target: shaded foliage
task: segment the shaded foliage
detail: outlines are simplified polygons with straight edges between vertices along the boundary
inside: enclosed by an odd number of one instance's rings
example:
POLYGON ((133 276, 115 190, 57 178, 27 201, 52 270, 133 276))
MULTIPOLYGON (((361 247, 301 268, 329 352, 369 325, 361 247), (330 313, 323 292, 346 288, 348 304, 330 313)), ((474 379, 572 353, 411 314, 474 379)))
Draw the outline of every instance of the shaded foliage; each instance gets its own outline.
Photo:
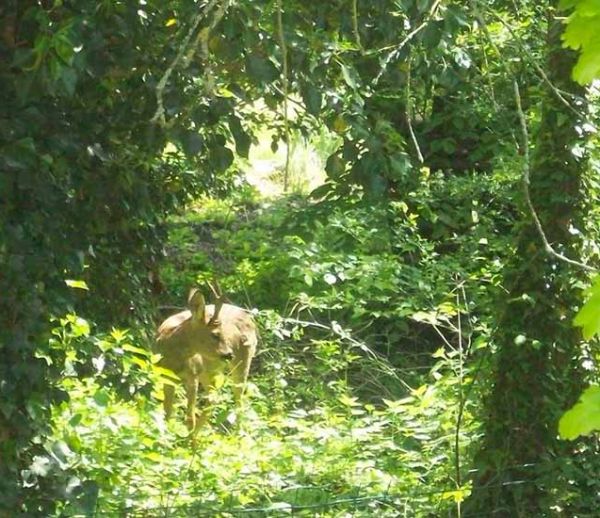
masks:
MULTIPOLYGON (((578 286, 574 274, 544 256, 527 213, 521 212, 519 114, 515 109, 512 81, 521 86, 524 119, 537 138, 531 192, 552 242, 571 243, 571 227, 592 227, 577 220, 585 188, 594 188, 570 152, 590 137, 579 118, 585 104, 566 79, 572 62, 538 64, 546 54, 559 56, 557 34, 544 38, 553 4, 494 2, 385 1, 324 3, 259 1, 217 2, 42 2, 8 0, 0 8, 0 294, 0 431, 2 507, 42 516, 76 493, 92 502, 96 485, 91 481, 69 482, 67 463, 56 462, 57 474, 41 465, 51 404, 63 407, 68 398, 62 378, 97 378, 105 405, 115 392, 125 399, 150 390, 149 381, 94 342, 94 348, 76 316, 60 324, 82 339, 67 344, 52 337, 50 317, 78 309, 103 325, 136 323, 143 331, 153 320, 157 294, 164 300, 216 270, 225 276, 226 288, 259 304, 299 318, 309 314, 359 331, 359 337, 401 369, 406 352, 433 352, 439 322, 455 326, 461 314, 474 312, 474 328, 484 336, 497 324, 499 367, 494 372, 486 445, 504 458, 484 461, 484 468, 511 462, 493 441, 515 436, 503 432, 532 424, 517 459, 528 462, 554 452, 553 418, 583 380, 576 339, 565 316, 576 301, 578 286), (274 149, 291 134, 306 136, 323 124, 343 141, 327 161, 328 182, 312 194, 317 203, 292 203, 272 213, 271 233, 237 222, 232 226, 190 225, 201 238, 200 251, 182 252, 181 242, 166 246, 165 218, 202 194, 227 195, 236 190, 237 157, 247 157, 258 126, 272 129, 274 149), (257 100, 279 114, 286 89, 291 102, 304 106, 286 121, 256 108, 257 100), (548 77, 567 93, 567 108, 546 90, 548 77), (459 286, 466 286, 468 309, 452 307, 459 286), (501 315, 507 296, 499 286, 502 268, 511 303, 501 315), (539 416, 533 403, 548 397, 552 401, 539 416), (180 255, 159 272, 165 252, 180 255), (541 379, 535 390, 516 384, 541 379), (227 241, 229 258, 214 251, 227 241), (97 368, 98 346, 108 367, 97 368), (564 351, 547 344, 564 337, 564 351), (513 337, 523 334, 532 341, 514 344, 513 337)), ((506 489, 500 499, 515 507, 529 498, 506 489)), ((566 41, 589 57, 588 41, 579 41, 570 30, 566 41)), ((358 362, 348 369, 358 388, 364 369, 358 362)), ((371 375, 361 393, 377 394, 377 375, 371 375)), ((180 238, 195 242, 185 219, 180 238)), ((465 479, 458 468, 453 483, 462 492, 465 479)), ((463 343, 460 331, 447 345, 463 343)), ((397 379, 384 389, 397 393, 397 379)), ((536 473, 521 473, 530 483, 536 473)), ((479 365, 487 369, 488 352, 479 365)))

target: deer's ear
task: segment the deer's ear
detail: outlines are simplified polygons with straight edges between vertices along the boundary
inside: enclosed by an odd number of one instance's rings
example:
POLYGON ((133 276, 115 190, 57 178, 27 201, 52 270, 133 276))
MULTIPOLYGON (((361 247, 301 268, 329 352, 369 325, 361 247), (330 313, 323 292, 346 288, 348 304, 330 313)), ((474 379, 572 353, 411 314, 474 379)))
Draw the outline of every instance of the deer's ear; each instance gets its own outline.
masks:
POLYGON ((192 288, 188 296, 188 305, 194 319, 204 322, 205 316, 205 300, 200 290, 196 288, 192 288))

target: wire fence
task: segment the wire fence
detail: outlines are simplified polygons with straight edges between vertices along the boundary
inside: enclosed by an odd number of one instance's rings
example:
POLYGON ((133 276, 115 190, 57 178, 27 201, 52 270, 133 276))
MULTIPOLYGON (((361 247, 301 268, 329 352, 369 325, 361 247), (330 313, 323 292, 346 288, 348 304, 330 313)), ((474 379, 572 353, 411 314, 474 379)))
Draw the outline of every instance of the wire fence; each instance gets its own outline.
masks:
MULTIPOLYGON (((459 512, 460 505, 453 500, 453 495, 458 491, 456 487, 426 490, 387 491, 376 494, 362 494, 359 488, 353 494, 335 495, 330 486, 297 486, 287 491, 285 499, 261 505, 242 506, 229 504, 225 502, 215 503, 203 499, 183 504, 151 506, 145 507, 125 506, 118 510, 104 511, 98 509, 94 516, 98 518, 106 518, 114 516, 135 518, 140 517, 156 518, 201 517, 242 517, 254 518, 276 516, 341 516, 345 517, 382 516, 414 517, 419 516, 430 518, 447 517, 471 518, 501 516, 511 516, 512 509, 503 508, 491 509, 481 512, 459 512), (314 491, 313 501, 307 502, 307 493, 314 491)), ((510 488, 530 488, 539 484, 535 478, 523 478, 473 487, 464 493, 474 494, 510 488)), ((535 468, 536 464, 528 463, 506 468, 502 471, 496 471, 496 479, 510 478, 515 470, 525 470, 535 468)), ((547 516, 535 514, 540 509, 531 507, 519 507, 519 516, 547 516)), ((592 511, 590 514, 578 513, 581 518, 596 516, 592 511)), ((474 469, 468 471, 472 475, 480 470, 474 469)))

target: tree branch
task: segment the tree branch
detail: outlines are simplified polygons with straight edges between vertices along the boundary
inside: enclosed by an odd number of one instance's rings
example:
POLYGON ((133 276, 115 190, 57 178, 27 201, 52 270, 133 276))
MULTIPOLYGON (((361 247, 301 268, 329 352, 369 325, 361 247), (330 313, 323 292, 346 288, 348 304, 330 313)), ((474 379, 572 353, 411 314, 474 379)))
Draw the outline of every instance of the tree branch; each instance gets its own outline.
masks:
POLYGON ((212 0, 205 9, 197 13, 194 17, 191 25, 179 48, 178 52, 175 58, 165 71, 158 83, 156 89, 157 108, 151 120, 152 123, 158 123, 163 126, 166 126, 165 113, 163 99, 164 90, 172 73, 182 59, 184 60, 184 66, 187 66, 196 48, 195 44, 190 47, 190 42, 200 23, 213 9, 219 0, 212 0))
MULTIPOLYGON (((562 261, 590 272, 595 272, 595 269, 581 262, 569 258, 557 252, 552 246, 548 240, 545 232, 531 198, 530 189, 530 167, 529 134, 525 115, 523 111, 520 92, 516 76, 511 67, 507 62, 491 37, 486 23, 479 10, 477 0, 471 0, 471 4, 477 20, 481 26, 484 33, 490 44, 497 54, 501 65, 509 76, 513 78, 513 88, 520 128, 521 136, 521 145, 523 152, 523 173, 522 178, 524 195, 527 207, 530 213, 537 231, 543 243, 545 252, 558 260, 562 261)), ((548 79, 548 81, 555 94, 557 89, 548 79)), ((567 105, 572 111, 573 109, 567 101, 567 105)), ((561 100, 565 101, 561 96, 561 100)))
POLYGON ((488 9, 487 12, 504 26, 517 44, 522 52, 527 58, 528 63, 535 69, 539 76, 547 85, 559 100, 563 104, 570 110, 579 116, 585 116, 581 112, 574 107, 565 97, 566 94, 577 99, 578 97, 568 92, 561 91, 557 86, 553 84, 541 66, 537 62, 523 43, 521 38, 516 34, 514 30, 499 14, 488 9))
POLYGON ((594 268, 575 260, 573 260, 555 251, 548 240, 540 220, 531 199, 529 186, 530 184, 530 168, 529 135, 525 115, 523 111, 519 87, 516 79, 513 79, 513 86, 517 110, 519 118, 522 140, 522 147, 524 156, 523 165, 523 188, 526 202, 534 222, 536 228, 543 242, 545 251, 550 255, 557 259, 590 272, 596 272, 594 268))
POLYGON ((408 68, 407 73, 405 93, 406 97, 406 119, 409 132, 415 151, 418 160, 421 165, 425 162, 417 139, 413 129, 412 122, 412 107, 410 90, 411 84, 411 73, 412 53, 408 60, 408 68))
POLYGON ((422 30, 427 26, 435 14, 441 4, 441 0, 436 0, 429 11, 423 22, 407 35, 399 44, 386 47, 376 50, 375 53, 383 52, 390 49, 393 49, 384 60, 380 71, 374 80, 374 84, 377 84, 382 76, 385 72, 390 62, 395 58, 408 42, 409 42, 422 30))
POLYGON ((353 0, 353 6, 352 4, 353 12, 353 30, 356 44, 362 54, 364 54, 364 49, 362 45, 359 31, 358 26, 358 0, 353 0))

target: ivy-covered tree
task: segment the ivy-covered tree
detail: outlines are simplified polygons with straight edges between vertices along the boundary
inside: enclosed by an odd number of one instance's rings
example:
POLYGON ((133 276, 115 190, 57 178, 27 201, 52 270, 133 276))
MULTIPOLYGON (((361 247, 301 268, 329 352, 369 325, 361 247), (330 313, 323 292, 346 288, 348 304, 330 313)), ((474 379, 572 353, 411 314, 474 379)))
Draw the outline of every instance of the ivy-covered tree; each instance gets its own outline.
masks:
MULTIPOLYGON (((483 426, 484 434, 476 465, 478 469, 468 512, 497 510, 510 515, 521 512, 531 515, 541 515, 557 504, 556 493, 566 485, 577 459, 576 452, 585 451, 584 446, 560 442, 557 437, 557 424, 562 410, 576 399, 584 381, 580 333, 572 327, 573 310, 578 304, 577 280, 583 271, 579 265, 569 263, 556 256, 557 252, 577 260, 581 251, 581 241, 575 229, 583 228, 588 199, 585 179, 587 164, 584 150, 588 136, 580 129, 586 113, 585 91, 570 78, 576 55, 561 46, 562 23, 554 18, 553 7, 548 7, 545 72, 547 77, 541 101, 541 119, 533 141, 526 140, 526 113, 521 113, 521 130, 525 194, 522 199, 522 220, 512 259, 505 267, 504 286, 507 292, 499 303, 498 327, 494 338, 497 347, 491 379, 491 392, 485 404, 483 426), (548 253, 541 235, 542 231, 556 253, 548 253), (537 214, 541 226, 537 226, 532 209, 537 214)), ((568 515, 580 512, 576 502, 565 503, 568 515)), ((580 477, 576 483, 586 484, 580 477)), ((589 503, 581 503, 583 510, 589 503)))

